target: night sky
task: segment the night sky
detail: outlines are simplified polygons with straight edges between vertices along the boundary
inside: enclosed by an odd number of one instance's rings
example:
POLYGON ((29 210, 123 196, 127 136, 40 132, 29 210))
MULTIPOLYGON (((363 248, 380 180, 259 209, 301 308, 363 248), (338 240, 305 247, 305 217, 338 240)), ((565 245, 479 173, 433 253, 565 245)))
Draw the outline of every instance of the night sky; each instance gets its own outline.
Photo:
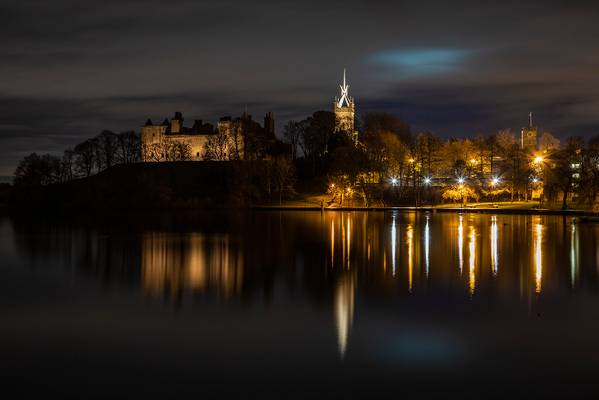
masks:
POLYGON ((511 1, 492 2, 366 1, 143 1, 19 0, 0 4, 0 175, 11 175, 19 159, 32 151, 57 153, 103 130, 138 130, 148 117, 157 122, 181 110, 188 121, 199 118, 215 123, 221 115, 239 115, 246 109, 260 121, 266 111, 274 111, 279 135, 286 120, 303 118, 319 109, 331 109, 343 68, 347 68, 350 90, 360 114, 371 110, 388 111, 408 121, 415 130, 431 130, 445 137, 495 132, 506 127, 516 130, 527 123, 528 111, 533 111, 540 128, 562 138, 572 135, 592 136, 599 133, 599 2, 511 1))

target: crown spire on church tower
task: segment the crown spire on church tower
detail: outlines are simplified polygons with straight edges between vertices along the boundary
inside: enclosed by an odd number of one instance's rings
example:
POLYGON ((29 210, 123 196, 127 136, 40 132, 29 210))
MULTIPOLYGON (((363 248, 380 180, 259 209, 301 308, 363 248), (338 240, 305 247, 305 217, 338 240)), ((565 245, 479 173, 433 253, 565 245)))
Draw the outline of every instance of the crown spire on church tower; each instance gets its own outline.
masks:
POLYGON ((357 133, 354 128, 355 109, 354 100, 349 95, 349 85, 347 84, 346 71, 344 68, 343 73, 343 78, 341 86, 339 84, 341 97, 335 97, 333 104, 333 109, 335 116, 335 132, 343 132, 351 137, 354 142, 357 142, 357 133))
POLYGON ((350 86, 346 84, 346 71, 344 67, 343 74, 343 83, 340 87, 341 92, 341 96, 338 101, 338 107, 349 107, 351 102, 351 97, 350 99, 348 91, 350 86))

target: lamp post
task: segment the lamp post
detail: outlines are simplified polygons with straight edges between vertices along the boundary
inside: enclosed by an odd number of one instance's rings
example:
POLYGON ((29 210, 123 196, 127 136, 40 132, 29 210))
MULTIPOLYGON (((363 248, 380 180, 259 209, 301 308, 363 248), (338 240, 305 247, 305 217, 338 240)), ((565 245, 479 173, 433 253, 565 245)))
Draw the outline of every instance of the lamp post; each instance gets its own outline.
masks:
MULTIPOLYGON (((535 171, 537 175, 541 175, 543 171, 543 165, 545 161, 544 157, 539 154, 534 157, 532 163, 535 171)), ((532 180, 532 182, 539 191, 539 209, 542 205, 542 180, 541 180, 535 176, 532 180)), ((532 193, 531 196, 532 198, 532 193)))
MULTIPOLYGON (((493 191, 494 191, 497 186, 500 183, 499 178, 495 177, 491 180, 490 185, 493 191)), ((493 193, 492 196, 492 206, 495 206, 496 195, 493 193)))
POLYGON ((430 194, 429 190, 428 190, 430 186, 432 181, 430 177, 428 176, 424 178, 424 183, 426 187, 427 200, 430 200, 430 194))
POLYGON ((464 197, 464 186, 465 180, 463 177, 459 177, 457 181, 458 183, 458 187, 460 191, 461 199, 461 207, 463 208, 465 204, 464 197))

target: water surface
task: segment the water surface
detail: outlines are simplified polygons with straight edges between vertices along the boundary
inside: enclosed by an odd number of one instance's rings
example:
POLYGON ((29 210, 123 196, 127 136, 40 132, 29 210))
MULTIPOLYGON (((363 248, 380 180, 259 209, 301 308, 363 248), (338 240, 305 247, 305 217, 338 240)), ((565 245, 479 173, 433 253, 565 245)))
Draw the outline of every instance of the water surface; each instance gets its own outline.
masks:
POLYGON ((16 216, 0 218, 1 371, 4 381, 28 391, 74 393, 78 396, 195 397, 357 397, 398 397, 405 394, 428 398, 455 393, 463 397, 559 397, 592 394, 599 365, 599 247, 599 224, 573 224, 569 217, 549 216, 376 212, 247 212, 60 219, 16 216))

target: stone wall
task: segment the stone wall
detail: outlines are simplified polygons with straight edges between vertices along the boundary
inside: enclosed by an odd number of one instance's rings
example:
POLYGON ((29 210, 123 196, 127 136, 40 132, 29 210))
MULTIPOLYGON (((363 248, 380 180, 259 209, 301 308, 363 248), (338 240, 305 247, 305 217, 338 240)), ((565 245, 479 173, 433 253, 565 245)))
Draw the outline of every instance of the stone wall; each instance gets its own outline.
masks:
POLYGON ((211 135, 165 135, 165 139, 168 140, 187 144, 190 146, 191 154, 191 160, 195 161, 199 161, 203 160, 207 143, 211 135))

